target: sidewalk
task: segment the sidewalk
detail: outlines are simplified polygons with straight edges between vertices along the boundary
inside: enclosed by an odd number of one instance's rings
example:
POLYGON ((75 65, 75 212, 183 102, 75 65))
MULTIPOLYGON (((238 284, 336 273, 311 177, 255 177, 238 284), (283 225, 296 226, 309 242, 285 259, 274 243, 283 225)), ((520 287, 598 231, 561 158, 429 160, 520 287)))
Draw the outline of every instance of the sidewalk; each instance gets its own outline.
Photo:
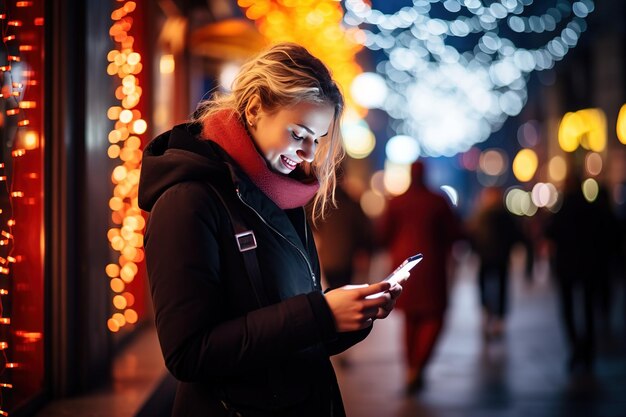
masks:
POLYGON ((527 282, 521 274, 522 266, 514 263, 510 291, 511 301, 505 337, 500 341, 484 342, 481 335, 474 262, 467 262, 459 271, 452 287, 446 327, 426 375, 426 387, 419 393, 407 398, 403 393, 404 363, 401 340, 402 316, 395 312, 386 320, 377 322, 373 331, 367 339, 350 350, 348 355, 352 364, 349 368, 336 367, 349 417, 544 417, 550 416, 597 417, 626 417, 626 360, 623 299, 619 299, 612 323, 618 337, 598 344, 600 353, 595 368, 595 375, 567 374, 565 364, 567 355, 559 321, 556 295, 550 281, 546 264, 537 265, 533 282, 527 282))

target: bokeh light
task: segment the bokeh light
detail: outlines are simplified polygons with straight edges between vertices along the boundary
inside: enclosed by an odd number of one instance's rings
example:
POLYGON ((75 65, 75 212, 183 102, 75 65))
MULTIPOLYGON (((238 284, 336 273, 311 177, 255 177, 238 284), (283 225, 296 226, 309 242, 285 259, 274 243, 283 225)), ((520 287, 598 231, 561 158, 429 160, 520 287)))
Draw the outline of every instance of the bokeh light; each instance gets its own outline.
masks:
POLYGON ((582 188, 583 194, 586 200, 590 202, 595 201, 598 195, 599 191, 599 186, 596 180, 592 178, 589 178, 582 182, 582 188))
POLYGON ((538 158, 536 154, 533 150, 529 149, 523 149, 518 152, 513 161, 512 167, 514 175, 519 181, 523 182, 527 182, 531 180, 534 176, 538 166, 538 158))
MULTIPOLYGON (((593 0, 581 0, 574 2, 560 2, 547 13, 543 2, 528 0, 504 0, 485 3, 475 0, 416 0, 395 12, 387 13, 373 7, 370 0, 346 0, 344 22, 359 31, 355 39, 371 50, 382 50, 389 58, 379 63, 375 70, 385 79, 389 92, 382 108, 398 123, 393 123, 394 133, 411 136, 417 139, 425 156, 449 156, 466 151, 474 144, 488 138, 491 133, 499 129, 507 118, 519 114, 527 99, 526 81, 530 72, 550 69, 578 44, 581 34, 587 29, 586 18, 595 8, 593 0), (526 34, 545 33, 543 38, 526 34)), ((526 142, 521 146, 532 146, 533 137, 522 136, 526 142)))
POLYGON ((567 174, 567 164, 564 158, 560 155, 556 155, 549 160, 548 167, 548 174, 551 181, 556 182, 560 182, 564 180, 567 174))

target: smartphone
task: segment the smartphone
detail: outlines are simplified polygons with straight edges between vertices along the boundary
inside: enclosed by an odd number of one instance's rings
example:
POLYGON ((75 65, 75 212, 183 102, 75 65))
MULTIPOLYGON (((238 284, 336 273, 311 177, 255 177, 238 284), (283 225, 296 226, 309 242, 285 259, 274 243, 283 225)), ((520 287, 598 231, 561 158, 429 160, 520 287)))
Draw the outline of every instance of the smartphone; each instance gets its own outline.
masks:
POLYGON ((390 282, 392 286, 396 284, 398 280, 407 272, 409 271, 423 259, 423 254, 419 253, 405 259, 388 277, 383 280, 390 282))
MULTIPOLYGON (((389 276, 388 276, 383 280, 390 282, 392 287, 397 283, 399 279, 403 277, 405 273, 409 271, 423 259, 423 255, 419 252, 418 254, 411 256, 403 261, 389 276)), ((376 298, 385 293, 381 292, 366 297, 364 298, 371 299, 376 298)))

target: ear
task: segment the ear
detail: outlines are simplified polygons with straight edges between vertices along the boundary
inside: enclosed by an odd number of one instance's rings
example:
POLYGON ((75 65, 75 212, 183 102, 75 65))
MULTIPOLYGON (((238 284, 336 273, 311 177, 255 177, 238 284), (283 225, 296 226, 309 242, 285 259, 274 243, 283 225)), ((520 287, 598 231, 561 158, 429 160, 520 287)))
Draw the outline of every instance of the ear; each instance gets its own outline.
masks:
POLYGON ((257 95, 253 95, 247 103, 244 111, 246 120, 248 125, 252 127, 257 123, 259 115, 262 111, 261 103, 260 99, 257 95))

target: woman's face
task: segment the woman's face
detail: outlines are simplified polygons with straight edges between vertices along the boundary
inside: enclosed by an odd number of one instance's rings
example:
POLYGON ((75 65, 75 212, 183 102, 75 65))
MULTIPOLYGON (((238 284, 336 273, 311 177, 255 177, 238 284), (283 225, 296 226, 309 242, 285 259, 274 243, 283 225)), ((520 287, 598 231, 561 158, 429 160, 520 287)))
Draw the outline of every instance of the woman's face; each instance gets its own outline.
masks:
POLYGON ((250 132, 258 148, 267 161, 271 169, 283 174, 289 174, 303 161, 312 162, 314 157, 317 146, 320 140, 329 140, 324 138, 328 134, 334 113, 333 105, 307 102, 302 102, 291 107, 279 109, 269 113, 260 108, 247 120, 254 125, 252 126, 250 132))

